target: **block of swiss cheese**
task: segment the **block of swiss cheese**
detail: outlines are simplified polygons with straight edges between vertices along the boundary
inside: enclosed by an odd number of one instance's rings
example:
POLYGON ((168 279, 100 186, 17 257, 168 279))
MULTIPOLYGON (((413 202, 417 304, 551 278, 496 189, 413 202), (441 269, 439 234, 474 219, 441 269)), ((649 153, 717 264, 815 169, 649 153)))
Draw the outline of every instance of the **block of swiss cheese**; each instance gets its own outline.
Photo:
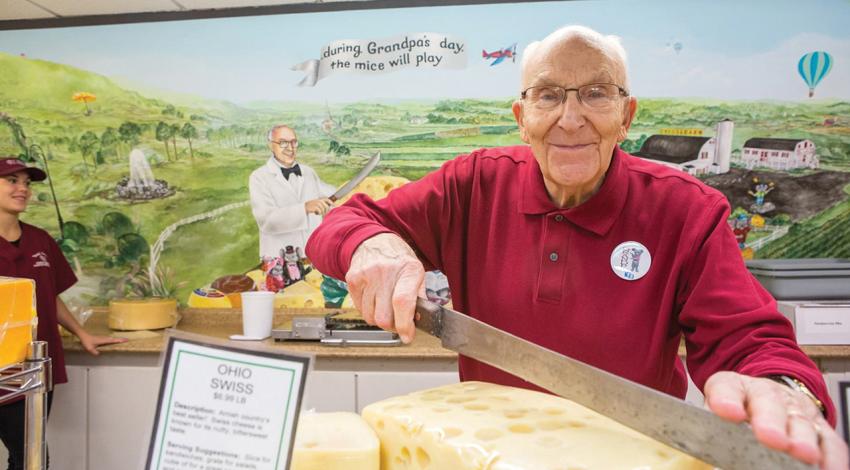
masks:
POLYGON ((571 401, 545 393, 479 382, 464 382, 392 398, 369 405, 363 409, 362 416, 375 430, 381 442, 381 470, 417 469, 424 470, 579 470, 711 470, 711 466, 651 439, 571 401))
POLYGON ((18 363, 26 359, 28 346, 33 339, 33 329, 37 323, 35 301, 35 282, 30 279, 0 277, 0 367, 18 363))
POLYGON ((306 412, 301 414, 298 422, 291 465, 291 470, 379 470, 379 441, 373 430, 358 414, 347 412, 319 413, 306 412))

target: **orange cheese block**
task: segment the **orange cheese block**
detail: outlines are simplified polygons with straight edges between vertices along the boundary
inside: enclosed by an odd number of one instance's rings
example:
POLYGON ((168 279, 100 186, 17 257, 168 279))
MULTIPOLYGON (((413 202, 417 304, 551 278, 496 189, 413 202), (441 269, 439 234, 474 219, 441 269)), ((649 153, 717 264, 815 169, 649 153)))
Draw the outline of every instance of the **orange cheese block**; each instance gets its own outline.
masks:
POLYGON ((34 340, 34 332, 37 322, 35 295, 35 282, 30 279, 0 277, 0 331, 0 367, 21 362, 26 358, 29 343, 34 340))
POLYGON ((109 304, 108 327, 115 330, 137 330, 160 329, 175 326, 178 319, 176 299, 152 298, 145 299, 125 299, 111 300, 109 304))

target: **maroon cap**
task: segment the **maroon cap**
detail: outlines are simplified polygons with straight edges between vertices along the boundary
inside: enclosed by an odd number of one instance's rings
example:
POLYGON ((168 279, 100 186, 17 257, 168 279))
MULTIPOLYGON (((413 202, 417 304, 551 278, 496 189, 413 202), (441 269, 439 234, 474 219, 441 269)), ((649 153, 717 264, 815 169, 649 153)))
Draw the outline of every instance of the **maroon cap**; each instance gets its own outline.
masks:
POLYGON ((47 178, 47 174, 39 168, 34 166, 28 166, 20 159, 12 157, 7 157, 3 158, 0 158, 0 176, 5 176, 19 172, 24 171, 29 174, 31 181, 42 181, 47 178))

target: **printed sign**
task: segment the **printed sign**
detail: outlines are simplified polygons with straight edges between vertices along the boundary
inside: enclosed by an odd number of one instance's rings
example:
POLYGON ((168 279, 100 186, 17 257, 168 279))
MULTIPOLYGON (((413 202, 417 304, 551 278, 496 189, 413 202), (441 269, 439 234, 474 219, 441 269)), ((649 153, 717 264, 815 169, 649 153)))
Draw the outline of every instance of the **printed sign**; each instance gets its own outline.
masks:
POLYGON ((188 469, 221 470, 238 468, 252 470, 282 470, 288 468, 309 361, 306 357, 289 356, 203 343, 170 336, 168 344, 158 402, 158 409, 148 455, 146 469, 169 470, 188 469))

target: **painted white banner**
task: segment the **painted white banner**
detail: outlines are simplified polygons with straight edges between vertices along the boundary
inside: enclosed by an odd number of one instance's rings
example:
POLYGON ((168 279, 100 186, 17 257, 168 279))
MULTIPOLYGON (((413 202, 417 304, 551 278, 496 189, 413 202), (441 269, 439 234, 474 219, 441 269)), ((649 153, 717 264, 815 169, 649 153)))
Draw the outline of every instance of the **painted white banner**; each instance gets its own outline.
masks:
POLYGON ((314 86, 320 80, 335 72, 384 73, 411 68, 428 68, 461 69, 466 67, 466 46, 461 40, 452 36, 436 33, 411 33, 382 39, 366 40, 338 40, 330 43, 322 48, 320 58, 303 62, 293 66, 292 70, 303 71, 307 75, 297 84, 301 86, 314 86))

